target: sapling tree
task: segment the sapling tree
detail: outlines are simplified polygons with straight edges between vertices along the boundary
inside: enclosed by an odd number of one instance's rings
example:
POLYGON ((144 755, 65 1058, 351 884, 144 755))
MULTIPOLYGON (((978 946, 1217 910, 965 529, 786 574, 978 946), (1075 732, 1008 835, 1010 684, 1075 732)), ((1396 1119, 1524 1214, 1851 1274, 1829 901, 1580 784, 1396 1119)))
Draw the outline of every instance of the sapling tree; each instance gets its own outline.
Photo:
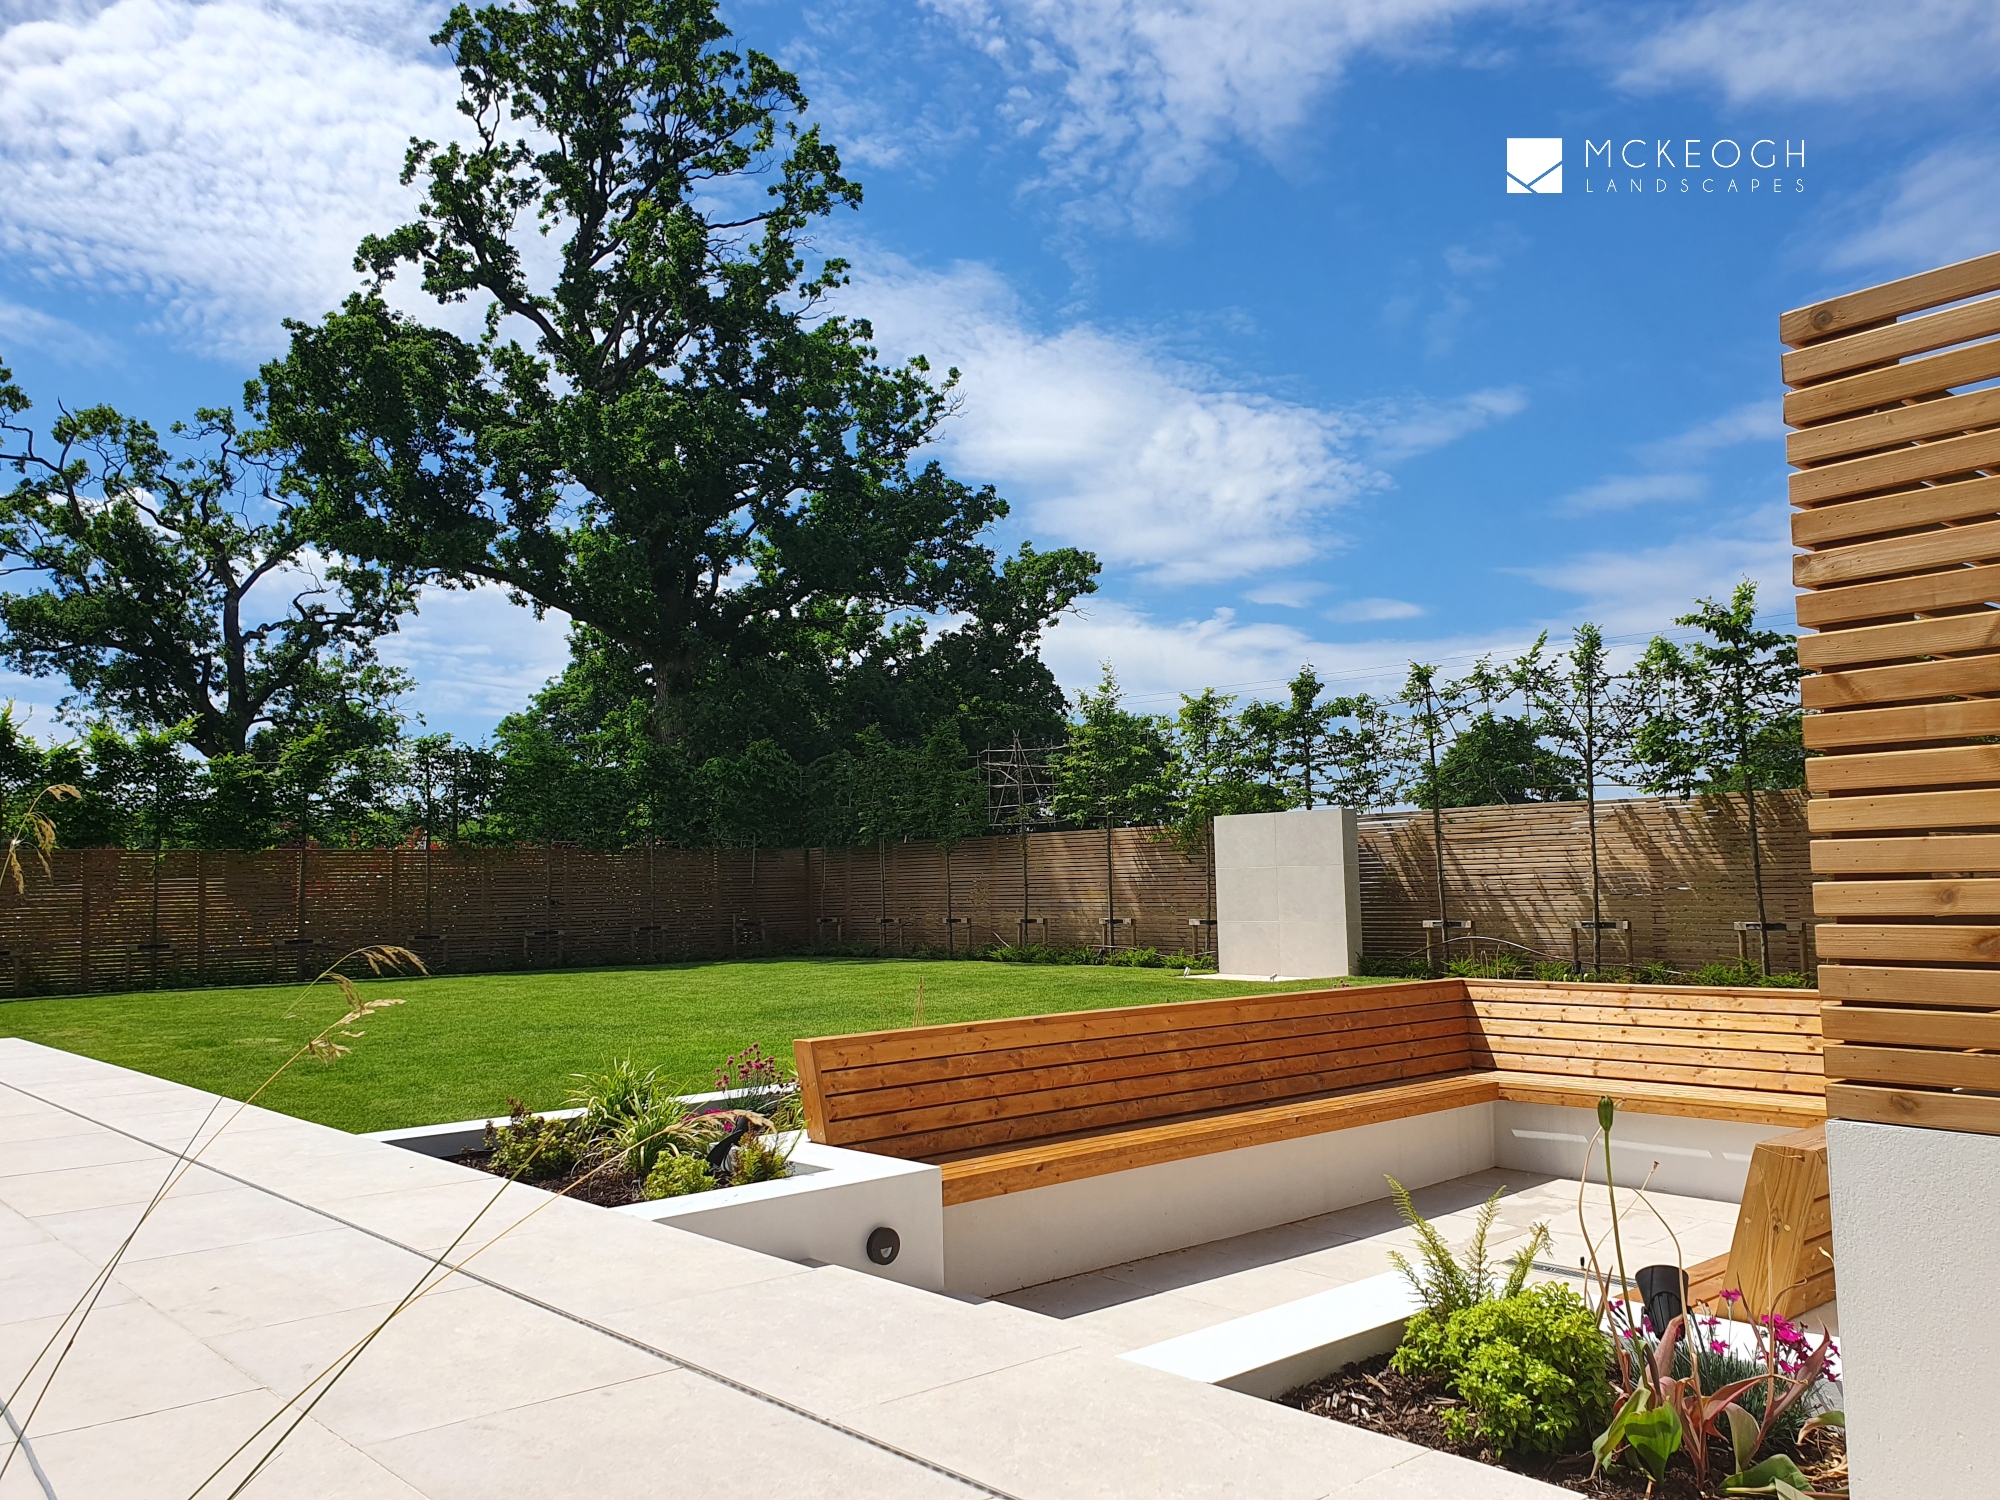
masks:
POLYGON ((1124 709, 1118 680, 1107 662, 1098 689, 1079 695, 1069 738, 1056 765, 1054 807, 1057 818, 1105 830, 1106 946, 1115 946, 1116 924, 1112 830, 1119 825, 1156 825, 1165 821, 1173 804, 1173 754, 1166 720, 1124 709))
POLYGON ((1517 663, 1524 691, 1543 735, 1575 760, 1586 809, 1590 870, 1592 968, 1602 968, 1602 886, 1595 787, 1607 770, 1623 764, 1641 704, 1622 677, 1611 672, 1601 627, 1587 622, 1575 628, 1570 650, 1559 660, 1544 656, 1545 634, 1517 663))
POLYGON ((1214 825, 1216 817, 1283 810, 1287 802, 1280 788, 1257 778, 1254 756, 1241 728, 1230 712, 1234 699, 1207 688, 1199 696, 1184 696, 1172 727, 1172 806, 1166 835, 1184 857, 1202 861, 1208 890, 1207 919, 1215 919, 1214 825))
POLYGON ((1742 793, 1746 810, 1758 928, 1759 971, 1769 973, 1769 934, 1759 835, 1757 791, 1797 787, 1803 783, 1804 757, 1796 637, 1756 626, 1756 585, 1747 579, 1737 585, 1726 605, 1705 597, 1675 623, 1699 629, 1705 638, 1685 646, 1656 636, 1634 670, 1633 681, 1642 714, 1629 753, 1639 787, 1651 794, 1742 793))
POLYGON ((1448 955, 1450 933, 1445 868, 1445 847, 1442 811, 1444 804, 1439 765, 1462 726, 1478 690, 1475 682, 1443 678, 1437 665, 1412 663, 1398 701, 1406 711, 1396 722, 1395 748, 1400 792, 1431 812, 1434 847, 1435 896, 1440 942, 1438 966, 1440 972, 1448 955))
POLYGON ((1334 705, 1319 698, 1324 686, 1310 664, 1303 666, 1288 685, 1290 700, 1284 707, 1281 723, 1283 767, 1298 777, 1295 805, 1311 810, 1317 802, 1316 774, 1323 779, 1327 772, 1328 736, 1334 705))
POLYGON ((1328 725, 1325 744, 1329 802, 1361 811, 1388 805, 1397 795, 1399 777, 1396 763, 1398 728, 1390 704, 1364 693, 1337 697, 1327 703, 1328 725))

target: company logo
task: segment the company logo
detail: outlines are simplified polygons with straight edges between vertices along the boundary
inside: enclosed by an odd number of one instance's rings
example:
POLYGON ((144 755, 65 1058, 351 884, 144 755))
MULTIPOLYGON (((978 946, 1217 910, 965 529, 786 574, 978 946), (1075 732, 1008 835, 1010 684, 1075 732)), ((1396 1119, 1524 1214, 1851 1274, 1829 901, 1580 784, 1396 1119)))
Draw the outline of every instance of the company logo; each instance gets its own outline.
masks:
POLYGON ((1506 143, 1507 171, 1506 191, 1510 194, 1560 194, 1562 190, 1562 160, 1563 142, 1561 138, 1508 138, 1506 143))

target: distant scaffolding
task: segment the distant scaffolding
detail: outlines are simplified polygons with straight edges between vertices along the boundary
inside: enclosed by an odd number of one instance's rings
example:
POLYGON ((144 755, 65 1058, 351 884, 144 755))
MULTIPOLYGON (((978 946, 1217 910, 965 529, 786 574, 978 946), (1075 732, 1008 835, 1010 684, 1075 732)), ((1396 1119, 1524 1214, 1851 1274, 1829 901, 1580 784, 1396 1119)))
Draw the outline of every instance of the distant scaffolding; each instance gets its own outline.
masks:
POLYGON ((1054 746, 1024 747, 1017 735, 1009 746, 981 751, 979 764, 986 791, 989 825, 995 830, 1017 833, 1054 827, 1054 746))

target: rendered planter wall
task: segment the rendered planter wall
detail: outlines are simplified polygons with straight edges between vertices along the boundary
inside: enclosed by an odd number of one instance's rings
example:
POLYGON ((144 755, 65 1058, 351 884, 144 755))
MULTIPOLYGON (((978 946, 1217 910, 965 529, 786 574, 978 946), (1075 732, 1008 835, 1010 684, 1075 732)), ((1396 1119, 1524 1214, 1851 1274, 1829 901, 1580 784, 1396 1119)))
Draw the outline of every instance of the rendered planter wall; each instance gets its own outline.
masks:
MULTIPOLYGON (((941 1173, 937 1167, 800 1141, 792 1153, 792 1174, 783 1179, 609 1209, 789 1260, 835 1264, 934 1291, 945 1288, 941 1173), (872 1262, 866 1248, 869 1235, 881 1226, 894 1229, 901 1242, 895 1260, 886 1266, 872 1262)), ((504 1119, 462 1121, 370 1134, 370 1139, 446 1159, 481 1144, 487 1126, 506 1124, 504 1119)), ((567 1119, 580 1111, 551 1111, 547 1116, 567 1119)))

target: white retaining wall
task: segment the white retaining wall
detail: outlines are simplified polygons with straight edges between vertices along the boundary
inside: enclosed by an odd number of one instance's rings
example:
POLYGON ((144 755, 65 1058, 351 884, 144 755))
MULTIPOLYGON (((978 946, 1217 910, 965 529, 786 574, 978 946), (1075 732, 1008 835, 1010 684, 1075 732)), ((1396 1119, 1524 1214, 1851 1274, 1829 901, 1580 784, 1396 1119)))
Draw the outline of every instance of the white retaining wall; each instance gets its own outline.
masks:
POLYGON ((1861 1500, 1907 1496, 1993 1494, 1997 1485, 1989 1437, 2000 1402, 2000 1362, 1993 1357, 1989 1303, 2000 1276, 2000 1137, 1832 1119, 1827 1125, 1833 1238, 1836 1249, 1844 1395, 1853 1493, 1861 1500))
POLYGON ((958 1295, 990 1295, 1370 1202, 1386 1196, 1385 1171, 1413 1189, 1481 1170, 1493 1164, 1493 1104, 1482 1104, 1168 1162, 951 1206, 944 1212, 946 1287, 958 1295))
MULTIPOLYGON (((944 1211, 945 1287, 956 1294, 991 1295, 1385 1198, 1384 1173, 1412 1189, 1494 1167, 1575 1179, 1596 1123, 1594 1110, 1500 1101, 1180 1160, 947 1207, 944 1211)), ((1739 1203, 1754 1145, 1787 1129, 1626 1111, 1614 1127, 1614 1164, 1622 1181, 1636 1186, 1659 1160, 1650 1186, 1666 1192, 1739 1203)), ((1603 1180, 1601 1145, 1592 1156, 1592 1180, 1603 1180)))
MULTIPOLYGON (((1558 1177, 1576 1177, 1596 1122, 1591 1110, 1503 1102, 1477 1105, 1195 1157, 944 1207, 938 1167, 801 1141, 787 1179, 629 1206, 614 1210, 796 1261, 837 1264, 938 1292, 987 1296, 1372 1202, 1385 1197, 1384 1173, 1416 1188, 1497 1166, 1558 1177), (896 1262, 884 1268, 866 1258, 866 1237, 882 1225, 896 1229, 902 1243, 896 1262)), ((1783 1129, 1624 1111, 1614 1131, 1614 1161, 1622 1181, 1636 1185, 1659 1160, 1651 1185, 1664 1192, 1739 1202, 1753 1145, 1783 1129)), ((470 1121, 378 1134, 377 1139, 446 1157, 479 1143, 486 1121, 470 1121)), ((1601 1146, 1589 1163, 1593 1180, 1602 1180, 1601 1146)), ((1843 1314, 1848 1263, 1843 1258, 1843 1314)))

